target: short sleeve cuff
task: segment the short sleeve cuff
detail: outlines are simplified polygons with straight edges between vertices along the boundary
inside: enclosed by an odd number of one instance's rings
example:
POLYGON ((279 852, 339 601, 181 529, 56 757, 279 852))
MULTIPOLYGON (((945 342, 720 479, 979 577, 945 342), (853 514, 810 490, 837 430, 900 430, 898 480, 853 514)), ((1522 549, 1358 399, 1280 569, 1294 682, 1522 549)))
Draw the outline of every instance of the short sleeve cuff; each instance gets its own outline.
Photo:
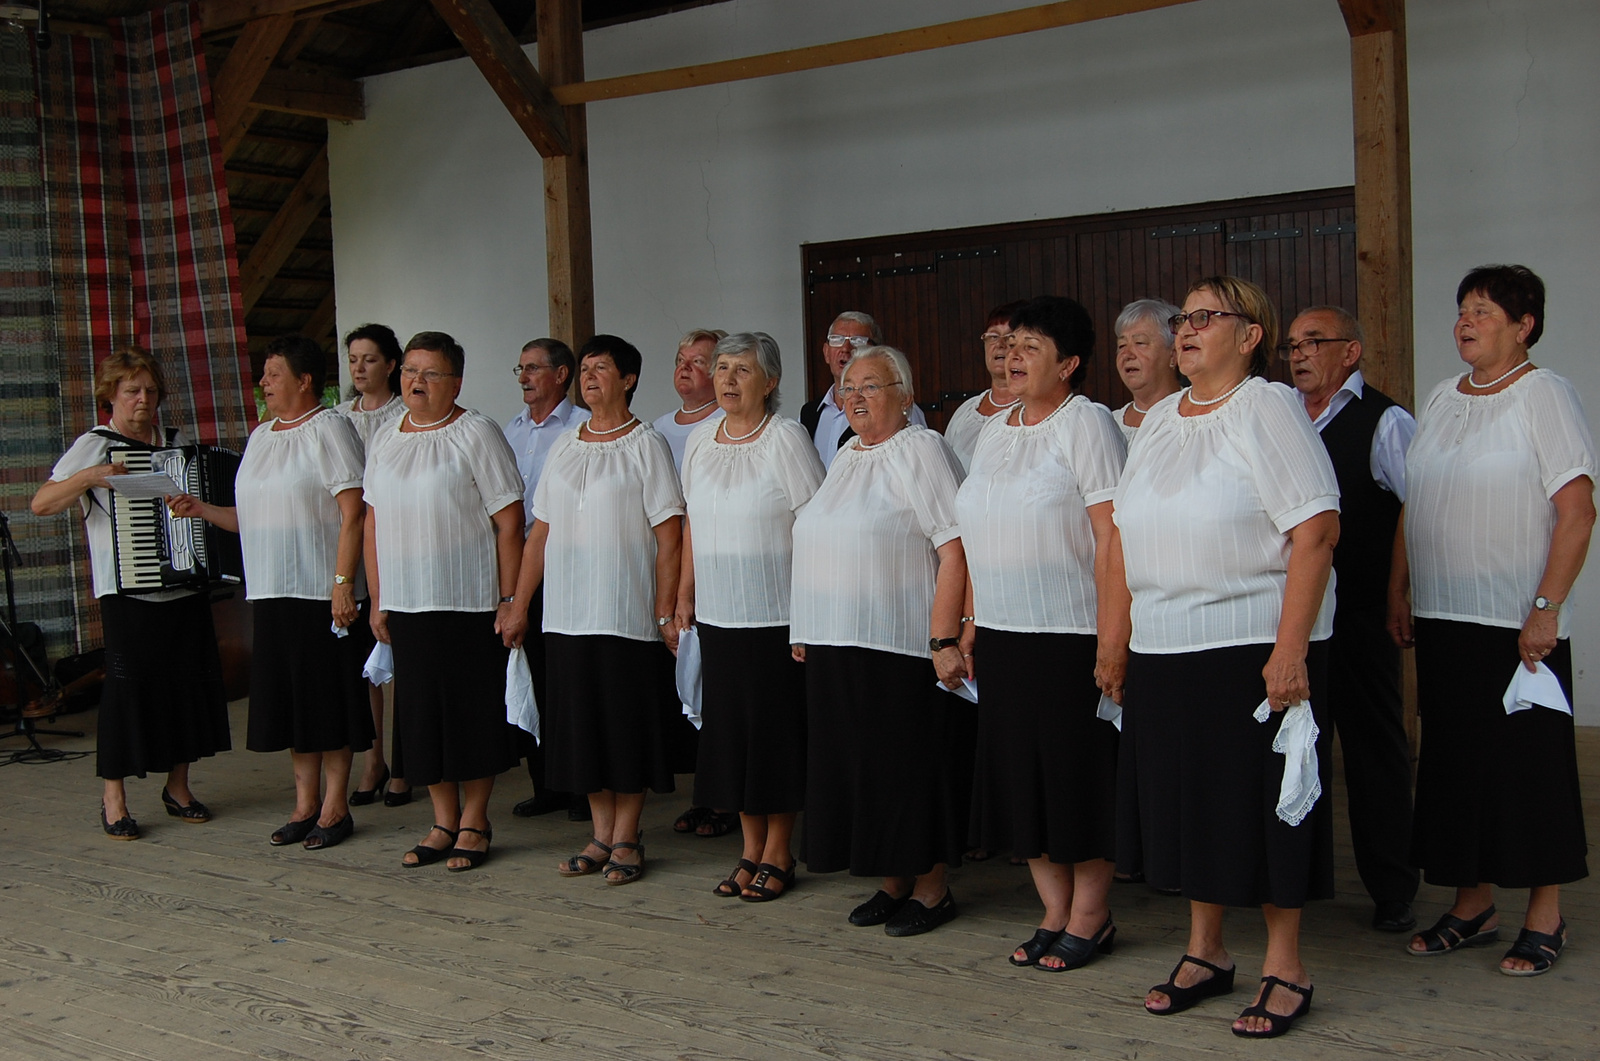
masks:
POLYGON ((523 500, 523 495, 520 491, 506 493, 495 497, 485 502, 485 510, 491 517, 514 502, 519 502, 523 500))
POLYGON ((1105 502, 1114 501, 1118 489, 1114 485, 1103 489, 1084 494, 1084 502, 1086 507, 1105 502))
POLYGON ((1339 512, 1339 499, 1337 495, 1325 495, 1313 499, 1273 518, 1273 524, 1280 533, 1287 534, 1290 530, 1314 516, 1326 511, 1339 512))
POLYGON ((650 527, 654 528, 674 516, 682 516, 686 514, 686 508, 681 504, 674 504, 647 515, 650 527))
POLYGON ((363 479, 359 477, 351 480, 339 482, 329 485, 328 489, 330 494, 335 496, 349 489, 361 488, 363 485, 363 479))
POLYGON ((958 524, 930 535, 930 540, 936 550, 950 541, 960 537, 960 528, 958 524))
POLYGON ((1563 488, 1577 478, 1585 476, 1589 477, 1593 483, 1595 476, 1594 470, 1587 467, 1576 467, 1563 472, 1546 481, 1544 487, 1547 498, 1551 498, 1563 488))

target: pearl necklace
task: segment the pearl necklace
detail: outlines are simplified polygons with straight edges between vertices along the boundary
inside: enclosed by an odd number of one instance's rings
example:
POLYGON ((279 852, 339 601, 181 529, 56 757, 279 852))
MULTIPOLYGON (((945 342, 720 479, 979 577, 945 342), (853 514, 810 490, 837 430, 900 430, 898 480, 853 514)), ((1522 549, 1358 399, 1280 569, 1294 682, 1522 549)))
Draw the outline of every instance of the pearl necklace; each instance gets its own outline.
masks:
POLYGON ((689 409, 680 407, 679 415, 687 416, 691 416, 704 410, 715 404, 718 399, 715 398, 694 409, 689 409))
POLYGON ((1530 359, 1525 359, 1496 379, 1484 384, 1478 384, 1472 378, 1472 372, 1466 373, 1466 381, 1469 386, 1481 390, 1487 390, 1504 381, 1531 363, 1530 359))
POLYGON ((1213 399, 1203 400, 1195 398, 1192 393, 1192 386, 1185 392, 1191 404, 1198 406, 1205 407, 1217 405, 1230 397, 1244 386, 1252 377, 1247 375, 1244 379, 1224 393, 1213 399))
POLYGON ((444 418, 427 424, 419 423, 413 418, 409 410, 405 415, 407 420, 414 429, 421 430, 425 430, 435 428, 449 421, 454 414, 456 410, 453 405, 451 409, 444 418))
POLYGON ((1013 408, 1022 400, 1019 398, 1013 399, 1012 402, 1002 405, 994 400, 992 387, 986 392, 986 396, 990 403, 995 407, 996 413, 991 415, 997 415, 1013 408))
POLYGON ((1028 425, 1026 422, 1026 407, 1019 410, 1019 427, 1039 426, 1052 418, 1074 398, 1075 394, 1069 393, 1067 397, 1053 410, 1034 425, 1028 425))
POLYGON ((365 403, 369 395, 362 393, 356 398, 354 404, 355 411, 362 412, 377 411, 385 407, 394 399, 393 394, 378 405, 370 409, 366 407, 365 403))
POLYGON ((302 415, 291 420, 280 417, 277 418, 279 424, 286 426, 291 426, 299 423, 320 410, 322 405, 315 405, 302 415))
POLYGON ((896 436, 904 425, 898 428, 882 441, 875 444, 868 444, 858 435, 856 441, 856 448, 863 451, 870 451, 883 445, 896 436))
POLYGON ((725 418, 719 427, 720 431, 729 442, 743 442, 753 437, 761 431, 770 418, 770 414, 766 414, 759 420, 757 427, 747 434, 735 437, 727 428, 727 421, 725 418))
POLYGON ((1130 403, 1136 412, 1141 415, 1147 415, 1150 410, 1139 405, 1136 399, 1132 399, 1130 403))
POLYGON ((595 429, 589 421, 585 421, 584 425, 592 436, 602 436, 614 434, 621 431, 638 422, 637 417, 632 417, 617 428, 609 429, 603 431, 595 429))

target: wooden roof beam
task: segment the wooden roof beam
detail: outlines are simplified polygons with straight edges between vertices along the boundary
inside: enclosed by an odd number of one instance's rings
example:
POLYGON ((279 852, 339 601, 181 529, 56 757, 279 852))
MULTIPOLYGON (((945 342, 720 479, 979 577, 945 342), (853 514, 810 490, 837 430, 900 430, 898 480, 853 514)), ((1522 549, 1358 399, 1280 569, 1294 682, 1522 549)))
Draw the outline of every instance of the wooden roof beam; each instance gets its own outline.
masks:
MULTIPOLYGON (((305 20, 356 7, 367 6, 379 0, 199 0, 202 34, 208 38, 232 31, 252 21, 278 15, 291 15, 297 20, 305 20)), ((166 0, 155 0, 154 6, 162 6, 166 0)))
POLYGON ((432 0, 434 8, 462 44, 517 123, 543 158, 569 154, 572 149, 565 116, 533 64, 488 0, 432 0))
POLYGON ((327 148, 323 147, 250 250, 248 257, 240 265, 240 282, 244 312, 248 314, 261 299, 269 285, 312 224, 329 204, 328 166, 327 148))
POLYGON ((260 109, 344 121, 364 119, 364 95, 361 83, 354 80, 272 68, 264 75, 251 100, 251 105, 260 109))
POLYGON ((251 104, 252 99, 295 24, 292 14, 280 14, 266 17, 247 23, 213 80, 213 104, 222 157, 227 160, 239 147, 257 111, 251 104))

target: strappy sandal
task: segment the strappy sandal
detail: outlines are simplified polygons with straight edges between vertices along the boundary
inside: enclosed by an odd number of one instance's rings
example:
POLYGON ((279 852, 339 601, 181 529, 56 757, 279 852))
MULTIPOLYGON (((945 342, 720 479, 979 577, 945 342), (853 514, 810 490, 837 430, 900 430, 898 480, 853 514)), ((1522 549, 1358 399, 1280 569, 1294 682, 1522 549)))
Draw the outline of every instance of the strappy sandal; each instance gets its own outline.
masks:
POLYGON ((1268 1022, 1268 1027, 1260 1030, 1247 1030, 1235 1026, 1231 1029, 1236 1036, 1248 1038, 1273 1038, 1287 1033, 1296 1021, 1310 1011, 1314 986, 1301 986, 1274 976, 1262 976, 1261 983, 1266 986, 1259 1002, 1241 1012, 1239 1020, 1251 1017, 1262 1017, 1268 1022), (1273 990, 1282 987, 1300 996, 1299 1004, 1293 1012, 1287 1015, 1270 1012, 1267 1008, 1267 1003, 1273 990))
POLYGON ((1078 937, 1064 931, 1055 942, 1045 953, 1035 967, 1044 972, 1063 972, 1078 969, 1090 963, 1097 954, 1111 954, 1115 945, 1116 928, 1110 915, 1094 938, 1078 937), (1054 957, 1062 961, 1061 965, 1047 965, 1042 962, 1043 957, 1054 957))
POLYGON ((1035 966, 1041 957, 1049 950, 1064 933, 1064 930, 1051 930, 1039 928, 1030 939, 1014 949, 1008 959, 1011 965, 1022 967, 1035 966), (1018 961, 1016 953, 1022 951, 1025 960, 1018 961))
MULTIPOLYGON (((470 850, 454 846, 444 855, 448 859, 465 859, 468 864, 463 866, 446 866, 448 872, 463 872, 476 869, 488 858, 490 851, 487 846, 482 850, 470 850)), ((471 832, 482 837, 487 844, 492 842, 492 826, 481 830, 473 827, 460 826, 459 833, 471 832)))
POLYGON ((678 833, 692 833, 697 831, 700 825, 707 821, 715 813, 710 807, 691 807, 674 819, 672 829, 678 833))
POLYGON ((1186 953, 1174 968, 1167 982, 1149 989, 1164 993, 1170 1002, 1166 1009, 1151 1009, 1147 1002, 1145 1008, 1148 1013, 1159 1016, 1170 1015, 1187 1010, 1205 999, 1230 994, 1234 991, 1235 967, 1224 969, 1186 953), (1176 982, 1180 971, 1185 963, 1195 965, 1211 971, 1213 975, 1205 980, 1187 987, 1179 987, 1176 982))
POLYGON ((713 894, 725 898, 735 898, 740 897, 743 886, 737 880, 738 873, 745 872, 751 874, 752 878, 758 873, 759 867, 747 859, 741 858, 730 875, 713 888, 713 894))
MULTIPOLYGON (((592 874, 602 869, 607 863, 583 853, 569 857, 557 870, 564 877, 577 877, 592 874)), ((613 848, 601 842, 596 837, 591 837, 590 845, 600 849, 606 857, 612 853, 613 848)))
POLYGON ((418 861, 412 862, 407 862, 402 858, 401 865, 406 868, 415 868, 432 864, 448 857, 458 836, 458 832, 446 828, 434 823, 429 832, 438 831, 448 836, 452 843, 452 848, 435 848, 420 844, 412 848, 408 853, 415 856, 418 861))
POLYGON ((1416 934, 1424 943, 1422 950, 1417 949, 1408 944, 1406 949, 1409 954, 1420 957, 1429 957, 1443 955, 1462 948, 1488 945, 1499 939, 1499 928, 1484 929, 1482 925, 1496 914, 1496 908, 1492 905, 1470 921, 1453 916, 1447 912, 1431 927, 1416 934))
POLYGON ((755 903, 772 901, 788 893, 794 887, 797 862, 792 864, 787 870, 782 870, 770 863, 762 863, 758 868, 758 873, 739 895, 742 901, 755 903), (769 882, 775 882, 782 885, 781 889, 774 890, 768 886, 769 882))
POLYGON ((181 804, 163 787, 161 798, 169 816, 176 817, 188 824, 197 824, 209 822, 212 818, 212 814, 204 804, 191 796, 189 804, 181 804))
POLYGON ((603 872, 605 883, 614 886, 630 884, 640 879, 644 873, 642 831, 635 842, 618 842, 613 845, 612 851, 628 849, 637 851, 640 859, 639 863, 627 864, 618 862, 614 858, 605 864, 603 872), (612 873, 617 873, 621 875, 613 879, 612 873))
POLYGON ((1540 975, 1550 970, 1563 951, 1566 943, 1567 931, 1566 921, 1562 918, 1556 932, 1552 934, 1540 933, 1523 928, 1512 946, 1502 958, 1502 962, 1508 959, 1521 959, 1532 963, 1532 969, 1514 969, 1499 965, 1499 970, 1502 974, 1515 977, 1527 977, 1540 975))

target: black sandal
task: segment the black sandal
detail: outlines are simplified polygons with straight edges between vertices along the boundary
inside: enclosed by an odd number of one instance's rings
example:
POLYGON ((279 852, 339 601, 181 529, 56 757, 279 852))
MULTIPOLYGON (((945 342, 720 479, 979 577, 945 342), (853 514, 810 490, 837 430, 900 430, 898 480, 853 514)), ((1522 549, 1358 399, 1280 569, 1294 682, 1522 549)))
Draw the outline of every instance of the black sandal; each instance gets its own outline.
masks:
MULTIPOLYGON (((444 856, 448 859, 465 859, 469 864, 462 866, 446 866, 448 872, 463 872, 476 869, 484 863, 491 853, 487 846, 482 850, 471 850, 453 846, 444 856)), ((484 838, 486 844, 492 841, 492 826, 481 830, 473 827, 461 826, 458 833, 471 832, 484 838)))
POLYGON ((1051 930, 1039 928, 1030 939, 1014 949, 1008 959, 1012 965, 1020 967, 1035 966, 1039 960, 1056 942, 1064 934, 1064 930, 1051 930), (1026 960, 1019 961, 1016 956, 1016 951, 1022 951, 1026 960))
POLYGON ((1280 1036, 1288 1032, 1296 1021, 1310 1011, 1314 986, 1301 986, 1274 976, 1262 976, 1261 983, 1266 986, 1259 1002, 1241 1012, 1239 1021, 1249 1017, 1260 1017, 1268 1020, 1268 1027, 1263 1030, 1246 1030, 1235 1026, 1231 1029, 1236 1036, 1248 1038, 1271 1038, 1280 1036), (1300 1001, 1295 1011, 1287 1015, 1272 1013, 1265 1007, 1272 992, 1276 987, 1283 987, 1301 996, 1300 1001))
POLYGON ((161 795, 169 816, 180 818, 184 823, 195 824, 209 822, 212 818, 212 814, 204 804, 191 796, 191 801, 187 804, 180 804, 173 798, 164 786, 161 795))
POLYGON ((1164 1009, 1151 1009, 1147 1001, 1145 1007, 1147 1012, 1153 1015, 1171 1015, 1188 1009, 1208 998, 1226 995, 1233 992, 1236 967, 1225 969, 1186 953, 1175 966, 1166 983, 1152 987, 1150 991, 1160 991, 1168 997, 1169 1005, 1164 1009), (1184 963, 1193 964, 1211 971, 1213 975, 1205 980, 1187 987, 1180 987, 1175 982, 1184 963))
POLYGON ((692 833, 697 831, 698 827, 715 813, 708 807, 696 807, 692 806, 674 820, 672 828, 676 833, 692 833))
POLYGON ((781 870, 775 865, 768 863, 760 864, 757 874, 739 895, 742 901, 755 903, 772 901, 788 893, 794 887, 797 862, 792 862, 788 870, 781 870), (770 882, 775 882, 783 886, 780 890, 774 890, 766 885, 770 882))
POLYGON ((1499 970, 1502 974, 1517 977, 1527 977, 1540 975, 1550 970, 1563 951, 1567 938, 1567 926, 1563 917, 1556 932, 1549 934, 1532 931, 1524 927, 1520 932, 1515 942, 1502 958, 1502 962, 1507 959, 1520 959, 1532 962, 1532 969, 1513 969, 1500 965, 1499 970))
POLYGON ((1035 966, 1039 970, 1049 972, 1063 972, 1080 968, 1090 963, 1097 954, 1110 954, 1114 950, 1116 930, 1110 915, 1094 938, 1078 937, 1064 931, 1035 966), (1044 965, 1041 959, 1051 956, 1059 959, 1064 963, 1058 966, 1044 965))
POLYGON ((299 820, 291 820, 270 835, 269 841, 272 846, 286 846, 302 843, 316 825, 318 815, 314 813, 310 818, 299 820))
POLYGON ((614 858, 606 863, 603 870, 603 877, 606 884, 614 886, 630 884, 640 879, 644 873, 642 832, 637 835, 636 842, 617 842, 612 846, 613 851, 628 849, 637 851, 640 859, 638 863, 627 864, 618 862, 614 858), (611 873, 620 873, 614 880, 611 873))
POLYGON ((747 859, 741 858, 730 875, 713 888, 713 894, 725 898, 735 898, 739 897, 744 886, 738 883, 737 879, 738 873, 745 872, 751 874, 753 879, 759 870, 758 866, 747 859))
POLYGON ((435 848, 420 844, 412 848, 408 853, 416 856, 417 862, 406 862, 402 859, 401 865, 406 868, 416 868, 422 866, 430 865, 448 857, 458 836, 458 832, 446 828, 434 823, 429 832, 438 831, 448 836, 452 843, 452 848, 435 848))
MULTIPOLYGON (((582 852, 569 858, 557 869, 563 877, 575 877, 593 874, 603 868, 606 863, 582 852)), ((614 848, 601 842, 596 837, 591 837, 590 844, 603 852, 605 856, 609 856, 614 848)))
POLYGON ((303 841, 303 847, 307 850, 321 850, 335 846, 349 838, 354 832, 353 816, 347 811, 346 815, 333 825, 326 827, 315 825, 303 841))
POLYGON ((1484 929, 1483 924, 1496 914, 1496 908, 1492 905, 1470 921, 1453 916, 1447 912, 1430 928, 1416 934, 1425 944, 1421 950, 1415 949, 1408 943, 1406 949, 1411 955, 1421 957, 1439 956, 1462 948, 1488 945, 1499 939, 1499 928, 1484 929))
POLYGON ((701 838, 719 838, 728 834, 739 828, 740 820, 737 812, 710 810, 695 830, 695 835, 701 838))
POLYGON ((130 841, 139 839, 141 835, 136 821, 130 816, 126 814, 115 822, 109 821, 105 807, 102 802, 101 822, 105 834, 113 839, 121 841, 130 841))

